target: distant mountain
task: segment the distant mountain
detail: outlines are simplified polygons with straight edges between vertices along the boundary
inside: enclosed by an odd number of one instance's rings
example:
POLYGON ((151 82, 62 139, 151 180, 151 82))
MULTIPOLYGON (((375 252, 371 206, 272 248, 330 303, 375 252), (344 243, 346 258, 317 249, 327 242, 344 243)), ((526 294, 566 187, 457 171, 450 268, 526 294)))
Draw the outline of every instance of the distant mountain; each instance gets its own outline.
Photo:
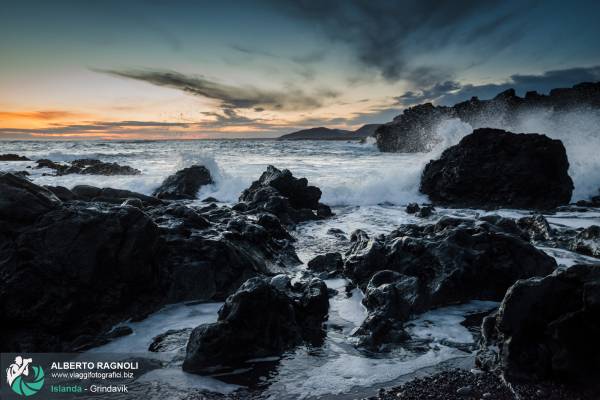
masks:
POLYGON ((373 136, 377 128, 381 126, 381 124, 366 124, 354 131, 354 135, 358 137, 359 138, 365 138, 371 136, 373 136))
POLYGON ((380 125, 378 124, 368 124, 363 126, 355 131, 344 130, 340 129, 333 129, 322 127, 311 128, 298 131, 284 135, 278 138, 280 140, 359 140, 373 135, 375 131, 380 125))

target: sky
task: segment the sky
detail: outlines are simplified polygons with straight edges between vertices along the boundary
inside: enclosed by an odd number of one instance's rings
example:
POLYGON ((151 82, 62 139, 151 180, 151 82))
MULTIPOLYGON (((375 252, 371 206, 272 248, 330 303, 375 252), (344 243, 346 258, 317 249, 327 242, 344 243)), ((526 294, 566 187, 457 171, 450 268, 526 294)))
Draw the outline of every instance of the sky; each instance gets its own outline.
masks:
POLYGON ((125 1, 0 1, 0 139, 178 139, 274 137, 300 129, 318 126, 353 130, 367 123, 388 123, 406 107, 425 102, 448 105, 476 96, 486 99, 512 86, 521 94, 531 89, 544 93, 555 87, 566 87, 584 81, 600 81, 600 1, 509 0, 331 1, 325 0, 189 1, 167 0, 125 1))

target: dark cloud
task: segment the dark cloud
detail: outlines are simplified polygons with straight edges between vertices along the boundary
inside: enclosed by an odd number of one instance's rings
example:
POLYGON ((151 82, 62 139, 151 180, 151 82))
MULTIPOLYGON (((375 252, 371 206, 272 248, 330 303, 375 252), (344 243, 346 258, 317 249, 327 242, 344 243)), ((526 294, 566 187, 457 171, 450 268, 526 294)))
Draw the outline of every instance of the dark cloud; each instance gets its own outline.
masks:
POLYGON ((292 111, 315 109, 321 107, 323 98, 331 97, 332 91, 322 91, 313 95, 309 95, 296 88, 288 88, 281 90, 265 90, 250 86, 234 86, 221 83, 198 76, 190 76, 172 71, 150 70, 95 70, 116 76, 143 81, 159 86, 177 89, 197 96, 214 99, 220 102, 223 109, 242 109, 261 108, 265 110, 292 111))
POLYGON ((401 95, 394 98, 400 106, 408 106, 425 102, 431 101, 440 97, 461 89, 461 85, 457 82, 453 81, 444 81, 446 82, 439 83, 420 91, 408 91, 401 95))
POLYGON ((403 79, 413 82, 415 86, 431 84, 442 79, 449 79, 452 71, 450 66, 414 65, 415 56, 426 54, 451 46, 477 46, 483 43, 481 56, 486 57, 486 53, 495 53, 517 40, 524 27, 518 16, 534 5, 534 1, 509 2, 498 0, 460 0, 441 2, 436 0, 386 1, 350 0, 342 2, 332 0, 276 0, 269 2, 275 9, 283 10, 290 16, 301 19, 320 30, 333 40, 343 42, 353 50, 358 61, 363 65, 377 69, 385 79, 392 81, 403 79))

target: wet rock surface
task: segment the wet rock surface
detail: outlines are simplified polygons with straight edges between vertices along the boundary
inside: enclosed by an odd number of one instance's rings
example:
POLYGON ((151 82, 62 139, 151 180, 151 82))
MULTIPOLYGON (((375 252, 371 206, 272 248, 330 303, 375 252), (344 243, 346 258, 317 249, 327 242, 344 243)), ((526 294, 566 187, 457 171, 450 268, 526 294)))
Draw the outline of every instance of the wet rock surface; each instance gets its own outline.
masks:
POLYGON ((473 133, 465 137, 457 145, 447 148, 438 160, 430 161, 423 171, 420 188, 435 203, 459 207, 498 208, 519 208, 548 209, 569 203, 573 189, 573 183, 568 174, 569 163, 562 142, 550 139, 544 135, 532 134, 517 134, 495 129, 476 129, 473 133))
POLYGON ((240 202, 234 208, 242 212, 251 213, 268 212, 277 216, 284 224, 293 225, 300 222, 328 217, 332 215, 331 209, 326 205, 320 203, 321 191, 318 187, 308 185, 307 178, 295 178, 289 170, 279 170, 273 166, 269 166, 259 179, 253 182, 251 186, 243 191, 239 199, 240 202))
POLYGON ((589 346, 600 333, 600 264, 593 265, 576 265, 566 269, 561 269, 546 277, 521 280, 514 284, 507 292, 497 313, 487 318, 482 329, 484 333, 482 348, 478 356, 478 362, 481 366, 489 369, 498 368, 511 380, 556 380, 597 383, 600 376, 600 352, 596 346, 589 346))
POLYGON ((142 173, 138 170, 129 166, 123 166, 116 163, 109 163, 94 159, 80 159, 72 161, 70 164, 54 162, 48 159, 41 159, 36 161, 36 168, 48 168, 54 170, 56 175, 80 174, 95 175, 137 175, 142 173))
POLYGON ((332 252, 317 256, 309 261, 307 264, 308 270, 318 273, 325 272, 333 274, 336 274, 341 272, 343 268, 343 261, 341 253, 332 252))
POLYGON ((185 168, 166 178, 164 182, 154 191, 153 195, 158 198, 174 200, 181 199, 195 199, 198 192, 202 186, 214 183, 210 172, 205 166, 195 165, 190 167, 185 168))
POLYGON ((593 257, 600 258, 600 226, 594 225, 584 229, 575 235, 570 244, 570 249, 579 253, 593 257))
POLYGON ((407 335, 402 331, 402 323, 411 316, 437 307, 476 299, 500 301, 507 290, 516 280, 550 274, 557 266, 555 260, 515 235, 508 234, 501 228, 486 221, 443 217, 436 224, 422 225, 405 225, 389 234, 370 238, 363 231, 355 231, 352 235, 352 245, 344 262, 344 273, 365 290, 364 304, 369 311, 369 315, 357 333, 361 342, 369 347, 376 347, 386 342, 406 339, 407 335))
POLYGON ((275 216, 266 214, 252 220, 225 206, 194 207, 176 203, 167 204, 156 198, 114 189, 78 186, 71 191, 65 188, 51 188, 62 200, 50 190, 8 173, 1 173, 0 178, 0 272, 0 320, 2 325, 16 328, 4 329, 0 335, 5 350, 20 351, 50 350, 63 351, 85 348, 105 342, 104 334, 116 323, 127 318, 137 318, 156 310, 165 303, 189 300, 221 300, 231 294, 246 280, 255 276, 271 276, 299 263, 290 236, 275 216))
POLYGON ((22 156, 15 154, 10 153, 8 154, 0 154, 0 161, 30 161, 30 159, 24 156, 22 156))
POLYGON ((402 114, 396 117, 390 122, 379 127, 375 133, 378 148, 385 152, 420 152, 427 151, 440 139, 436 137, 435 130, 440 122, 453 118, 457 118, 477 128, 490 126, 488 121, 496 121, 495 125, 502 127, 510 127, 518 120, 519 116, 536 110, 545 110, 556 113, 579 109, 586 106, 595 109, 600 108, 600 83, 582 83, 569 88, 552 89, 548 95, 542 95, 535 92, 528 92, 525 97, 518 97, 513 89, 506 90, 490 100, 480 100, 476 97, 464 102, 458 103, 451 107, 443 106, 435 106, 429 103, 419 105, 405 109, 402 114))
POLYGON ((174 330, 169 330, 153 338, 151 343, 147 351, 154 352, 166 352, 175 351, 184 348, 186 345, 192 330, 191 328, 186 328, 182 329, 174 330))
MULTIPOLYGON (((158 228, 147 215, 132 207, 108 209, 103 211, 64 204, 44 198, 45 189, 33 185, 32 192, 44 201, 36 204, 37 215, 28 215, 29 220, 15 219, 13 215, 1 215, 2 237, 0 249, 0 289, 0 318, 2 325, 10 328, 1 330, 3 348, 22 351, 59 350, 84 346, 85 342, 78 337, 97 336, 121 318, 148 312, 160 301, 157 297, 164 284, 166 273, 158 264, 161 246, 158 228)), ((21 204, 31 193, 11 199, 21 204)))
POLYGON ((328 311, 328 303, 327 288, 322 281, 315 279, 299 284, 284 290, 273 285, 267 280, 259 278, 252 278, 244 283, 236 293, 228 297, 224 305, 219 311, 218 322, 202 325, 193 330, 187 347, 183 369, 189 372, 200 373, 209 373, 230 368, 236 364, 249 359, 279 355, 299 344, 306 338, 313 339, 316 331, 321 331, 321 324, 328 311))

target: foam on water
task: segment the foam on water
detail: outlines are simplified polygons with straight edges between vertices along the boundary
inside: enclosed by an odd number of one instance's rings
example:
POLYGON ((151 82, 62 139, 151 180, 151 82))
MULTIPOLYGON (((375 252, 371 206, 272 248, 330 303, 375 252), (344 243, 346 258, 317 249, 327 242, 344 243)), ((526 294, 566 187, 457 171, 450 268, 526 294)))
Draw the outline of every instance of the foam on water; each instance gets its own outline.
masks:
MULTIPOLYGON (((306 176, 310 183, 319 186, 323 191, 322 201, 331 205, 374 205, 386 202, 400 204, 427 200, 418 190, 421 173, 427 162, 438 157, 445 148, 455 144, 472 131, 472 126, 457 119, 449 119, 436 126, 435 142, 430 152, 413 154, 381 153, 371 141, 365 144, 339 142, 307 141, 242 140, 220 141, 111 142, 93 141, 63 142, 53 141, 39 142, 27 141, 3 142, 3 152, 14 152, 34 159, 49 158, 55 161, 71 161, 78 158, 98 158, 105 161, 129 165, 142 171, 139 176, 97 176, 71 175, 60 177, 42 176, 50 170, 28 169, 34 181, 42 184, 72 187, 78 184, 86 184, 127 189, 149 194, 170 174, 181 168, 195 164, 202 164, 211 170, 216 184, 201 189, 200 197, 212 196, 227 202, 236 201, 241 191, 260 175, 269 164, 289 169, 297 176, 306 176)), ((600 184, 600 132, 600 112, 587 110, 560 114, 541 110, 516 117, 511 126, 504 126, 500 114, 475 123, 475 127, 486 126, 507 129, 517 132, 530 132, 543 133, 564 143, 570 163, 570 173, 575 183, 574 201, 596 194, 600 184)), ((12 163, 0 163, 1 170, 21 170, 32 163, 12 163)))
POLYGON ((203 303, 193 305, 179 304, 169 305, 145 319, 143 321, 123 323, 133 330, 132 334, 119 338, 105 345, 90 350, 90 352, 109 353, 148 353, 148 348, 155 336, 168 330, 177 330, 185 328, 193 328, 202 324, 216 322, 217 318, 217 312, 223 303, 203 303))

